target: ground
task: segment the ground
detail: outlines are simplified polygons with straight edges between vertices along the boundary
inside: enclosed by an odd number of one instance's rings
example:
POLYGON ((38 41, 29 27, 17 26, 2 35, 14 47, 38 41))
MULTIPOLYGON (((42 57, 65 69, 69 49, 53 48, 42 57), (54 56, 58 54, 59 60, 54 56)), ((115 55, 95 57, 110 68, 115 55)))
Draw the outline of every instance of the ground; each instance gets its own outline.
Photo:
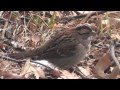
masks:
MULTIPOLYGON (((0 74, 1 78, 18 79, 25 79, 23 78, 34 79, 44 78, 53 79, 81 79, 82 77, 73 70, 73 71, 54 69, 52 70, 48 68, 43 68, 43 66, 34 65, 30 62, 30 58, 27 59, 27 62, 20 64, 17 63, 3 58, 4 55, 8 53, 19 52, 37 47, 42 45, 48 40, 52 37, 53 33, 62 29, 67 29, 75 27, 79 24, 86 23, 88 23, 92 25, 92 27, 96 33, 96 35, 93 40, 92 42, 92 46, 85 59, 78 64, 77 66, 80 71, 86 76, 92 79, 98 78, 96 79, 102 78, 106 79, 119 78, 119 64, 117 65, 110 65, 115 61, 111 59, 111 53, 108 51, 112 48, 111 47, 113 41, 119 43, 120 34, 120 12, 118 11, 111 11, 99 13, 97 15, 97 11, 93 16, 88 17, 92 11, 39 11, 1 11, 0 14, 0 51, 1 49, 0 56, 1 56, 0 63, 0 74), (80 15, 84 13, 84 17, 75 18, 75 17, 80 15)), ((113 46, 115 50, 112 49, 112 53, 114 53, 117 60, 119 63, 119 45, 118 43, 118 47, 115 47, 117 45, 113 45, 113 46)))

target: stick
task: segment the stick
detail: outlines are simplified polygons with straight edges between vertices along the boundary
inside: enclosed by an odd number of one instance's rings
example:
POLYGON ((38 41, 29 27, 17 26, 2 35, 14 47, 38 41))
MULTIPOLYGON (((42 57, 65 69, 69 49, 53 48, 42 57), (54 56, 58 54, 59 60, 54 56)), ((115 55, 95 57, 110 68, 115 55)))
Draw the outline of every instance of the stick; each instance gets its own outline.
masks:
POLYGON ((115 55, 115 52, 116 40, 113 40, 111 45, 110 48, 110 53, 111 57, 118 67, 120 71, 120 64, 115 55))
POLYGON ((71 21, 72 20, 79 19, 87 16, 88 15, 87 19, 88 18, 89 18, 95 15, 96 15, 96 13, 99 15, 100 14, 102 14, 108 11, 98 11, 96 12, 92 12, 87 14, 81 14, 76 16, 70 17, 64 17, 59 20, 63 21, 61 20, 67 20, 67 22, 71 21))

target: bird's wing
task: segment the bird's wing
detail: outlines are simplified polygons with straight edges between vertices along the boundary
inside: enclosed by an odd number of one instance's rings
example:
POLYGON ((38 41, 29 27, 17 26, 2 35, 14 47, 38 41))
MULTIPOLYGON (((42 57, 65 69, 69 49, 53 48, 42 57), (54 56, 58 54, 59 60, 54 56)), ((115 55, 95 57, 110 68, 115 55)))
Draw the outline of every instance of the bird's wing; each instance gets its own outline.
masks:
POLYGON ((65 43, 61 43, 58 48, 57 50, 57 54, 61 56, 65 56, 63 57, 67 56, 70 56, 75 54, 76 52, 76 48, 77 44, 72 42, 63 42, 65 43))
POLYGON ((72 40, 70 35, 69 34, 69 33, 64 32, 60 32, 60 33, 55 35, 54 38, 53 38, 46 43, 43 47, 43 49, 44 47, 43 52, 41 57, 46 58, 60 58, 71 55, 76 52, 74 51, 76 47, 77 43, 76 40, 72 40), (63 35, 66 34, 68 35, 63 35))
POLYGON ((42 58, 46 59, 49 58, 55 58, 53 59, 57 58, 55 59, 69 56, 72 56, 75 52, 76 48, 76 44, 72 42, 63 42, 65 43, 61 43, 56 46, 52 47, 51 47, 42 53, 42 58))

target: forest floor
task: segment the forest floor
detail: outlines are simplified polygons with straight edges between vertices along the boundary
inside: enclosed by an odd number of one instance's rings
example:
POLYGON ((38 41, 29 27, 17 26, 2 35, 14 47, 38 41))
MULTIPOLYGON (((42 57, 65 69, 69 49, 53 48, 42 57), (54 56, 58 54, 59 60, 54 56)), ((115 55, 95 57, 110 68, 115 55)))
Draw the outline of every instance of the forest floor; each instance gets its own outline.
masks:
POLYGON ((120 64, 119 66, 120 58, 119 44, 120 34, 120 11, 110 11, 102 12, 84 11, 32 11, 1 11, 0 14, 0 67, 0 78, 3 79, 81 79, 87 77, 85 78, 96 79, 116 79, 120 78, 119 70, 120 64), (41 65, 35 64, 32 63, 28 57, 25 63, 19 63, 8 60, 5 56, 5 54, 16 52, 19 52, 35 48, 42 45, 48 40, 50 39, 54 32, 58 31, 62 29, 66 29, 70 28, 75 27, 79 24, 84 24, 82 23, 87 23, 91 24, 93 29, 96 33, 96 37, 95 35, 93 42, 92 40, 92 46, 87 55, 77 66, 77 69, 73 70, 62 70, 57 68, 53 69, 48 68, 49 66, 45 67, 41 65), (80 73, 84 74, 82 75, 82 77, 80 73))

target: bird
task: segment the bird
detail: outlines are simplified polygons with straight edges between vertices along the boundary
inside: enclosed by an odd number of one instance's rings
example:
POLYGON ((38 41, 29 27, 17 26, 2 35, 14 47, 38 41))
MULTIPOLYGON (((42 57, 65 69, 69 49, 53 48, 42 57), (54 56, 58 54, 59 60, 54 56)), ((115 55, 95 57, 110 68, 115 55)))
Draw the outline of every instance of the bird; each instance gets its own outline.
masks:
POLYGON ((61 68, 62 69, 68 69, 75 66, 75 65, 79 64, 80 61, 84 59, 87 53, 90 48, 93 35, 94 35, 94 31, 93 30, 90 26, 91 25, 85 24, 81 24, 77 26, 72 28, 73 29, 61 30, 59 31, 54 34, 53 37, 44 44, 41 46, 31 50, 19 52, 17 53, 12 53, 8 54, 8 57, 15 59, 18 61, 20 60, 18 59, 32 58, 36 58, 33 60, 42 60, 44 59, 48 61, 57 67, 61 68))

